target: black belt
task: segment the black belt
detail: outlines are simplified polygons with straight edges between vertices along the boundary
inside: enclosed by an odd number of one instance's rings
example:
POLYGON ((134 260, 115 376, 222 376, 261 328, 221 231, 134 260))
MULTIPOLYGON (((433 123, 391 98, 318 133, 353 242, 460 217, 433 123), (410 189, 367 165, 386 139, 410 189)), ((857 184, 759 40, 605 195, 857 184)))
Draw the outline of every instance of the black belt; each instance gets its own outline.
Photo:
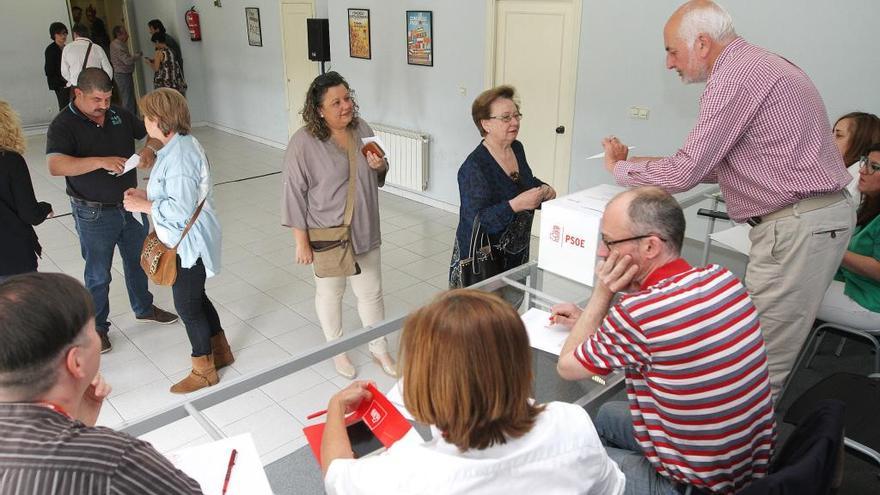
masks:
POLYGON ((107 203, 97 202, 80 199, 81 198, 70 197, 71 202, 78 205, 90 207, 95 208, 119 208, 124 205, 121 203, 107 203))

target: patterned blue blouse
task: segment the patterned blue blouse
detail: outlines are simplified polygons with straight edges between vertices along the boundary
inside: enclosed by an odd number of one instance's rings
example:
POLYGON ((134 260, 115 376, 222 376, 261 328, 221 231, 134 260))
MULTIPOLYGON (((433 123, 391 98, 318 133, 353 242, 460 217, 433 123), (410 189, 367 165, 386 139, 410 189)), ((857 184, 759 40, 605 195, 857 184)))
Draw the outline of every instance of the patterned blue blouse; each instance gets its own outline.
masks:
POLYGON ((456 233, 456 242, 462 257, 467 257, 466 253, 470 252, 470 241, 474 218, 479 213, 481 225, 495 244, 516 216, 508 202, 525 190, 541 186, 543 182, 534 177, 526 159, 522 144, 518 141, 514 141, 511 146, 518 163, 519 185, 509 176, 491 155, 482 141, 466 159, 458 171, 458 181, 460 193, 460 218, 456 233))

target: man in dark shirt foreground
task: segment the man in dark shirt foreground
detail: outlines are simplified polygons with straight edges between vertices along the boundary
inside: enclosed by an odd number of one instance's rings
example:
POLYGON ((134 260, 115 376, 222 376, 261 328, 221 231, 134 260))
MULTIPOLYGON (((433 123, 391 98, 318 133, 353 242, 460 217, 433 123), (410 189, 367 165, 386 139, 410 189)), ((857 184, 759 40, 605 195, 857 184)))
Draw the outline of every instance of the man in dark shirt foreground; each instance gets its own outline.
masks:
POLYGON ((100 362, 100 340, 95 330, 94 307, 89 292, 75 279, 63 274, 31 273, 12 277, 0 284, 0 432, 0 495, 33 495, 50 493, 54 495, 127 494, 202 494, 199 484, 177 469, 148 443, 104 427, 94 427, 103 402, 111 390, 98 373, 100 362))

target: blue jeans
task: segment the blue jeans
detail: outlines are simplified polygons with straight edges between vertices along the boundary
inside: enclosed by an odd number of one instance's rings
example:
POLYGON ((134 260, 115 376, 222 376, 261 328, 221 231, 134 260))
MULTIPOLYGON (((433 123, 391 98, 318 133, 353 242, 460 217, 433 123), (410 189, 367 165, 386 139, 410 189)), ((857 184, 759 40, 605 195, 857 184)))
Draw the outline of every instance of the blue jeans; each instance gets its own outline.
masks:
POLYGON ((677 489, 675 483, 659 474, 644 455, 641 447, 635 439, 633 424, 628 402, 620 401, 616 401, 603 404, 597 413, 594 424, 610 458, 616 462, 626 478, 625 495, 675 495, 685 492, 677 489))
POLYGON ((179 255, 177 261, 177 277, 172 287, 173 297, 175 308, 186 329, 192 348, 192 357, 208 355, 212 353, 211 337, 222 331, 220 320, 215 308, 207 296, 205 290, 206 270, 200 257, 192 268, 182 268, 179 255))
POLYGON ((149 226, 146 216, 142 214, 143 224, 135 220, 132 214, 119 207, 92 207, 70 202, 77 232, 79 236, 82 256, 85 261, 84 279, 86 288, 90 291, 95 305, 96 330, 100 333, 107 333, 109 329, 109 302, 108 297, 111 278, 111 268, 115 247, 118 246, 123 260, 123 270, 131 308, 137 316, 145 316, 152 313, 153 295, 149 292, 146 276, 138 263, 144 240, 148 232, 149 226))

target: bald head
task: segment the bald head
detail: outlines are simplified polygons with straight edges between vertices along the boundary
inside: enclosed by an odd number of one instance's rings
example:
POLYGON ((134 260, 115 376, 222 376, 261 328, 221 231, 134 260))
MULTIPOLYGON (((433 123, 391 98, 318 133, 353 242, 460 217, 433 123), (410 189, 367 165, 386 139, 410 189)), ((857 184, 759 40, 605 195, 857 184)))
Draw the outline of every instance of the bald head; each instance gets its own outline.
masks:
POLYGON ((673 196, 659 187, 650 186, 633 189, 619 194, 610 201, 606 208, 609 218, 626 219, 629 229, 634 235, 655 234, 662 238, 672 253, 676 255, 680 255, 686 225, 682 209, 673 196))

